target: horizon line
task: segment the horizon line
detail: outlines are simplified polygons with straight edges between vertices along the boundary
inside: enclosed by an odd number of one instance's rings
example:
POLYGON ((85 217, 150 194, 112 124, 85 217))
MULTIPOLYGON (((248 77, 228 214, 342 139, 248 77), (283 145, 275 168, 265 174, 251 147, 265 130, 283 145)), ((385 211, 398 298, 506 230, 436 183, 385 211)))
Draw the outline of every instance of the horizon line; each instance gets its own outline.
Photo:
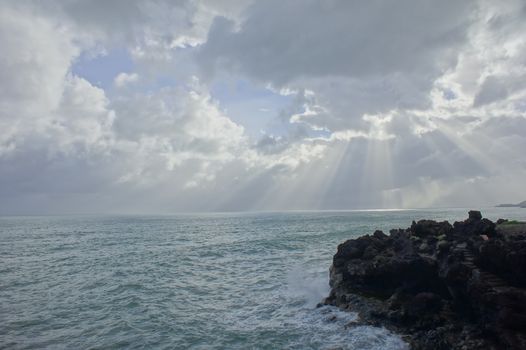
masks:
POLYGON ((495 208, 500 208, 497 206, 450 206, 439 206, 435 207, 399 208, 368 208, 346 209, 288 209, 266 210, 252 210, 240 211, 241 210, 202 211, 156 212, 125 212, 121 213, 115 212, 99 213, 95 212, 91 213, 86 212, 82 213, 57 213, 25 214, 4 214, 0 213, 0 217, 46 217, 63 216, 67 217, 80 216, 175 216, 179 215, 183 216, 200 215, 242 214, 259 214, 282 213, 309 213, 324 212, 328 213, 349 212, 386 212, 409 211, 452 209, 460 209, 477 210, 495 208))

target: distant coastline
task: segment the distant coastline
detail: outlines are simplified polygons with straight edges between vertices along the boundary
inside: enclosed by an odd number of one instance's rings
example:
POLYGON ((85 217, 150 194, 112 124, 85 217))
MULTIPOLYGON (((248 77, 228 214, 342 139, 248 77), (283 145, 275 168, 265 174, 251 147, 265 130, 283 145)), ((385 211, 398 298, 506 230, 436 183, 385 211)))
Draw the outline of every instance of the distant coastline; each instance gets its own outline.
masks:
POLYGON ((515 207, 526 208, 526 201, 524 201, 517 204, 500 204, 495 207, 515 207))

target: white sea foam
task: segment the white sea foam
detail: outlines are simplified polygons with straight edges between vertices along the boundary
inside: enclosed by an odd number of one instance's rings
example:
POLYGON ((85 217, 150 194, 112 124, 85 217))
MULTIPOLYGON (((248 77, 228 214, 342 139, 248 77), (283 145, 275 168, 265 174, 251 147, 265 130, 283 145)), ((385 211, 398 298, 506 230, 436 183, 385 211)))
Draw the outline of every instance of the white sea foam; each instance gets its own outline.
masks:
POLYGON ((307 331, 296 344, 298 349, 308 346, 315 349, 368 350, 405 350, 409 347, 400 337, 383 328, 368 326, 356 326, 355 321, 359 320, 356 313, 341 310, 332 306, 315 307, 329 294, 328 276, 327 272, 321 271, 317 268, 310 270, 298 265, 292 268, 287 274, 287 297, 290 304, 303 304, 296 312, 293 318, 296 327, 307 331))
POLYGON ((308 271, 300 266, 296 266, 287 272, 287 282, 288 292, 298 298, 305 300, 306 306, 309 307, 314 307, 326 297, 328 296, 330 289, 328 282, 328 273, 321 273, 317 271, 308 271))
MULTIPOLYGON (((283 213, 265 214, 141 217, 66 217, 0 218, 0 277, 2 281, 0 311, 0 348, 68 349, 73 348, 224 349, 313 349, 394 350, 408 349, 400 337, 381 328, 352 325, 357 315, 327 306, 315 308, 328 294, 328 269, 338 244, 351 237, 393 227, 408 227, 412 220, 425 217, 438 220, 464 218, 465 209, 438 211, 283 213)), ((506 217, 524 221, 524 212, 499 208, 483 211, 491 219, 506 217)))

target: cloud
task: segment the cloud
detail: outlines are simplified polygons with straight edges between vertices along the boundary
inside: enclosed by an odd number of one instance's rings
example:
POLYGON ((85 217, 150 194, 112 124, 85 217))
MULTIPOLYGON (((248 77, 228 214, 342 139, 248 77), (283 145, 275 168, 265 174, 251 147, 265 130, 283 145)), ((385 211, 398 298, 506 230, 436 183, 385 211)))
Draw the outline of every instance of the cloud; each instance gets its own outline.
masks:
POLYGON ((139 79, 139 77, 137 73, 126 73, 122 72, 124 73, 120 73, 115 77, 114 82, 115 86, 119 87, 123 87, 129 84, 136 83, 139 79))
POLYGON ((308 90, 312 92, 307 105, 310 115, 300 118, 314 128, 332 130, 363 129, 368 126, 361 120, 364 114, 385 113, 395 109, 425 108, 431 105, 429 93, 436 79, 456 66, 459 52, 467 43, 470 26, 476 19, 473 10, 475 3, 465 2, 402 1, 395 4, 383 1, 358 2, 352 1, 292 1, 285 4, 268 1, 263 3, 257 2, 247 9, 244 21, 237 25, 231 20, 219 17, 212 24, 206 42, 200 46, 197 56, 204 72, 210 77, 225 71, 271 84, 275 87, 301 91, 308 90))
POLYGON ((17 9, 4 5, 0 14, 0 40, 4 53, 0 58, 0 78, 2 82, 0 86, 0 104, 3 117, 13 119, 28 117, 36 110, 49 111, 57 107, 61 98, 64 79, 67 74, 69 65, 80 51, 71 42, 71 33, 65 28, 60 28, 58 24, 36 15, 24 13, 17 9), (55 40, 48 40, 54 36, 55 40))
POLYGON ((491 2, 413 1, 265 1, 137 1, 4 2, 0 7, 0 130, 0 213, 125 212, 161 212, 236 209, 309 209, 486 204, 521 201, 520 184, 526 172, 526 159, 522 151, 526 146, 526 43, 522 34, 526 29, 526 6, 520 1, 491 2), (120 69, 112 84, 99 88, 72 68, 80 57, 101 59, 111 50, 122 50, 133 62, 133 70, 120 69), (255 110, 242 109, 243 117, 233 119, 228 110, 228 97, 213 90, 234 81, 244 81, 246 99, 256 91, 265 97, 255 110), (274 118, 259 134, 249 133, 243 122, 261 117, 262 105, 267 119, 274 118))
POLYGON ((485 79, 481 86, 479 91, 476 95, 474 99, 474 107, 479 107, 502 99, 507 97, 508 95, 507 87, 500 81, 494 76, 490 76, 485 79))
POLYGON ((5 131, 0 138, 0 150, 8 154, 29 149, 49 148, 49 152, 67 152, 71 147, 96 146, 102 138, 107 138, 107 131, 111 126, 113 115, 106 108, 107 100, 103 91, 93 86, 84 79, 72 76, 69 72, 69 68, 75 58, 79 53, 79 49, 72 43, 73 37, 68 29, 39 16, 25 14, 16 9, 7 8, 2 12, 0 22, 0 39, 6 52, 0 60, 0 74, 2 81, 2 92, 0 98, 0 124, 5 131))
POLYGON ((256 2, 249 10, 247 17, 238 30, 230 20, 217 17, 211 28, 206 43, 202 48, 201 58, 204 64, 214 67, 219 64, 279 85, 302 77, 335 76, 343 75, 357 78, 388 75, 397 72, 412 74, 424 73, 431 77, 454 64, 456 50, 465 38, 470 18, 469 10, 474 5, 467 2, 404 1, 395 3, 375 1, 365 3, 350 1, 331 1, 326 3, 315 1, 293 1, 283 4, 276 1, 256 2))

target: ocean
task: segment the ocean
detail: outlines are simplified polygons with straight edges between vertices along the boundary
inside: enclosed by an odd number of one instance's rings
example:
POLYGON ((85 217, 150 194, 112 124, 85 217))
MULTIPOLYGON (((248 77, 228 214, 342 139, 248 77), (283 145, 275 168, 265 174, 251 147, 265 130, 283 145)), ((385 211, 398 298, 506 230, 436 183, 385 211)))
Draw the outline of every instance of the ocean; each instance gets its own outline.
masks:
MULTIPOLYGON (((373 232, 377 229, 404 228, 417 219, 459 220, 467 218, 467 209, 437 209, 433 210, 245 213, 191 214, 166 216, 90 216, 0 217, 0 349, 362 349, 408 349, 400 337, 382 328, 349 324, 357 315, 330 307, 315 307, 329 293, 328 270, 338 244, 348 239, 373 232)), ((526 209, 514 208, 482 208, 483 216, 494 220, 498 218, 526 220, 526 209)))

